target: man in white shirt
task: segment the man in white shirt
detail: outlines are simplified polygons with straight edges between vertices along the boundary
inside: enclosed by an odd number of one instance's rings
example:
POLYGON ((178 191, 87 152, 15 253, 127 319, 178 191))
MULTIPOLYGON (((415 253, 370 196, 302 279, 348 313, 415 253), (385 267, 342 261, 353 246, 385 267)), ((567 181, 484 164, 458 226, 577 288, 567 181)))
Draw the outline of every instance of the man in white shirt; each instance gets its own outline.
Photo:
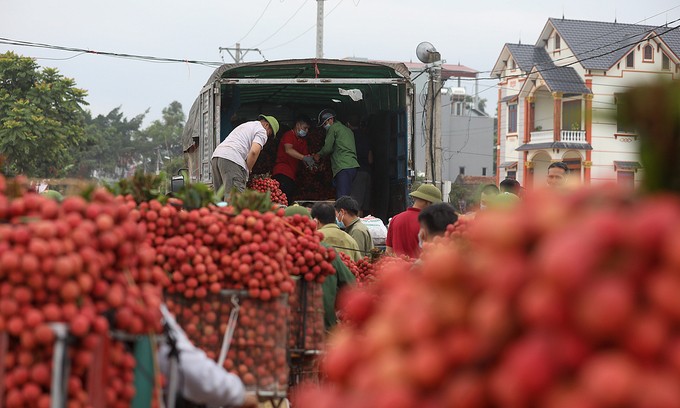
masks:
POLYGON ((224 194, 227 198, 234 187, 241 192, 245 190, 247 181, 263 147, 266 143, 269 137, 275 136, 279 129, 279 122, 272 116, 260 115, 259 120, 246 122, 236 127, 214 151, 211 160, 213 187, 216 192, 224 185, 224 194))
POLYGON ((214 361, 208 358, 204 352, 193 345, 164 304, 160 309, 167 328, 167 336, 172 338, 174 343, 165 342, 160 345, 158 352, 160 370, 167 379, 171 378, 171 355, 174 349, 178 357, 178 394, 186 401, 211 407, 230 407, 253 408, 257 407, 258 401, 257 395, 253 393, 246 393, 244 386, 239 378, 225 370, 214 361))

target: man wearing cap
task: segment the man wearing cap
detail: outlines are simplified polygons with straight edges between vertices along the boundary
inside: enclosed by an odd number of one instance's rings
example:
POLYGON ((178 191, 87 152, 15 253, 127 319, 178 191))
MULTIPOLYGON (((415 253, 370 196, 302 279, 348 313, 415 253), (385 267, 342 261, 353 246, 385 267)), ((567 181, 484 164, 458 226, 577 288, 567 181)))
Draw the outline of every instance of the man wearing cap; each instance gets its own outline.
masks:
POLYGON ((323 127, 326 131, 326 136, 324 146, 313 157, 315 161, 319 161, 321 156, 330 155, 331 160, 331 164, 336 190, 336 198, 347 195, 351 195, 352 183, 360 166, 357 160, 356 146, 353 131, 338 121, 336 121, 336 113, 329 109, 325 109, 320 112, 318 119, 318 126, 323 127))
POLYGON ((214 191, 219 190, 223 185, 226 198, 234 187, 241 192, 245 190, 249 174, 252 170, 262 149, 269 137, 275 137, 279 129, 279 122, 272 116, 259 115, 259 120, 246 122, 236 127, 214 151, 211 160, 214 191))
POLYGON ((401 213, 394 216, 389 224, 386 240, 386 251, 387 255, 405 255, 411 258, 417 258, 420 253, 419 240, 418 236, 420 229, 420 225, 418 218, 420 211, 434 203, 442 203, 442 194, 440 190, 433 185, 427 184, 422 184, 413 192, 409 195, 415 200, 413 206, 401 213))

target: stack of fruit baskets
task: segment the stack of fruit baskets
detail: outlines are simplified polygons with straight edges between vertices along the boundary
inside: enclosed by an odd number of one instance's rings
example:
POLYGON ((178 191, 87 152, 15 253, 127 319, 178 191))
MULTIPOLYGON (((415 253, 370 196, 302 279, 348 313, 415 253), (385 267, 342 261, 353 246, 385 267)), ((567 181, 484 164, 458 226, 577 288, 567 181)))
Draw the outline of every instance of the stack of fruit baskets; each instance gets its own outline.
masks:
MULTIPOLYGON (((0 177, 0 405, 7 407, 35 406, 39 407, 58 406, 81 407, 97 405, 130 406, 142 389, 135 389, 135 371, 136 361, 127 342, 111 335, 112 330, 134 336, 159 333, 161 329, 160 307, 163 272, 154 265, 155 251, 144 243, 144 231, 131 216, 131 208, 103 190, 89 191, 87 199, 79 196, 68 197, 61 203, 28 191, 24 178, 8 179, 0 177)), ((157 377, 150 389, 161 383, 157 377)))

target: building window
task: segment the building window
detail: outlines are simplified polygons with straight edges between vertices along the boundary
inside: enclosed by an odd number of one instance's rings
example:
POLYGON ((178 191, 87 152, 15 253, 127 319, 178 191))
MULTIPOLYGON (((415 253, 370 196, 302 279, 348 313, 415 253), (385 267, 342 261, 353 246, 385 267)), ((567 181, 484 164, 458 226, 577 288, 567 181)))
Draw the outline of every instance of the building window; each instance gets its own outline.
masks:
POLYGON ((561 39, 558 33, 555 34, 555 39, 554 43, 555 47, 555 50, 557 50, 561 49, 561 39))
POLYGON ((465 168, 464 166, 460 166, 459 169, 459 174, 461 175, 465 175, 465 168))
POLYGON ((482 169, 482 176, 486 176, 487 174, 487 169, 488 168, 484 167, 482 169))
POLYGON ((662 53, 662 70, 670 71, 670 60, 668 56, 664 53, 662 53))
POLYGON ((582 130, 582 103, 580 99, 576 100, 564 101, 562 105, 562 130, 578 131, 582 130))
POLYGON ((506 174, 506 178, 516 180, 516 170, 511 170, 513 171, 507 171, 506 174))
POLYGON ((626 68, 634 68, 635 52, 633 51, 629 53, 626 58, 626 68))
POLYGON ((631 171, 617 171, 617 182, 619 186, 628 189, 632 190, 634 187, 634 182, 635 176, 634 178, 635 173, 631 171))
POLYGON ((507 133, 517 133, 517 104, 515 103, 513 104, 509 104, 508 107, 508 122, 507 133))
POLYGON ((652 45, 648 44, 644 47, 643 52, 643 61, 648 62, 653 61, 653 49, 652 45))
POLYGON ((616 111, 617 125, 617 132, 622 133, 634 134, 635 130, 630 123, 630 120, 624 116, 621 108, 622 106, 622 99, 617 95, 615 95, 616 108, 617 112, 616 111))
POLYGON ((511 59, 510 62, 510 68, 511 70, 515 70, 516 68, 516 63, 514 59, 511 59))

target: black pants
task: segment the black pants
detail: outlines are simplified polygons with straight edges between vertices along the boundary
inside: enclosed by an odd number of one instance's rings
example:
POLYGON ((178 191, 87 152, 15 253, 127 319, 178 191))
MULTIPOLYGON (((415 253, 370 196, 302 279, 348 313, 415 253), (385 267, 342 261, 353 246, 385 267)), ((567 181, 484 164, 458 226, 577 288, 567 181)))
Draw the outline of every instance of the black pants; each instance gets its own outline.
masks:
POLYGON ((296 190, 296 184, 294 180, 287 176, 282 174, 276 174, 271 177, 275 180, 279 182, 281 191, 285 194, 289 204, 292 204, 293 195, 296 190))

